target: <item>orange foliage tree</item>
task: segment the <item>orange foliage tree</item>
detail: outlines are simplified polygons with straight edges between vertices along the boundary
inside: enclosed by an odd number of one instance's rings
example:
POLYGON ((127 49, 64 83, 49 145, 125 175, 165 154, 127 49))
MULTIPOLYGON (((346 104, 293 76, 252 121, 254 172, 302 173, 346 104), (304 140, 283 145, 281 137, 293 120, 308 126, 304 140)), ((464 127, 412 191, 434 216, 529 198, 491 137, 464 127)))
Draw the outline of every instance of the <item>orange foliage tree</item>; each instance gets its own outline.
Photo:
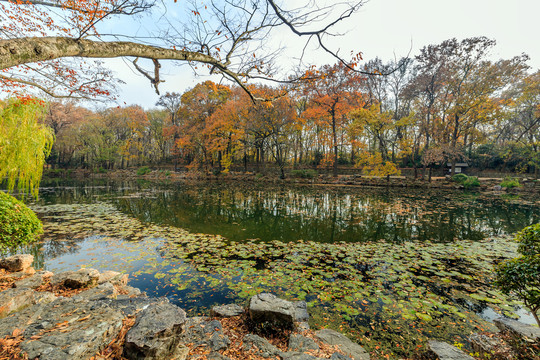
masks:
MULTIPOLYGON (((339 142, 338 135, 339 131, 344 129, 349 118, 348 116, 351 110, 363 106, 364 100, 361 91, 362 82, 364 81, 363 76, 341 63, 332 66, 326 65, 315 71, 316 76, 312 81, 307 81, 303 91, 308 97, 307 109, 302 116, 314 121, 314 125, 321 127, 322 131, 322 142, 333 150, 333 156, 326 159, 333 165, 333 174, 337 177, 337 170, 340 144, 344 141, 339 142)), ((345 133, 342 130, 342 137, 345 133)))

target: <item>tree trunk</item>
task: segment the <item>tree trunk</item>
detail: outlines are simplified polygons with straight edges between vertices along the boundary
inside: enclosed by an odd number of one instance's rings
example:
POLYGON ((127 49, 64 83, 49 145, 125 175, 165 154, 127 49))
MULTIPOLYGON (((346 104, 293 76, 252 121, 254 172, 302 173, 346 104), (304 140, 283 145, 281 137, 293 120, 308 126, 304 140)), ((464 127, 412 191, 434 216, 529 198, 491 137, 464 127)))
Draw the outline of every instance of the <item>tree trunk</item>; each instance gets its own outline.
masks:
POLYGON ((332 124, 333 142, 334 142, 333 146, 334 154, 333 175, 335 177, 337 177, 338 173, 338 147, 337 142, 336 123, 335 114, 336 113, 332 112, 332 124))

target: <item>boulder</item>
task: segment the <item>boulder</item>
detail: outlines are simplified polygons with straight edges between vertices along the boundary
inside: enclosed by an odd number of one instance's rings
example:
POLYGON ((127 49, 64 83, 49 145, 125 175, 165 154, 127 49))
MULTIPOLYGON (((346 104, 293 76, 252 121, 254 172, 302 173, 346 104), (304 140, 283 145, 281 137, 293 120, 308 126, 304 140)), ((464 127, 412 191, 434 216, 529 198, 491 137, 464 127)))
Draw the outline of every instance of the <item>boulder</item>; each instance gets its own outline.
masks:
POLYGON ((313 339, 297 334, 291 334, 289 339, 288 348, 289 351, 305 352, 309 350, 319 350, 319 347, 313 339))
POLYGON ((115 287, 110 283, 104 283, 93 288, 83 291, 77 295, 73 296, 73 299, 81 299, 89 301, 102 299, 109 298, 117 298, 118 293, 115 287))
POLYGON ((535 342, 540 342, 540 328, 535 326, 524 324, 518 321, 510 319, 504 318, 498 318, 494 320, 495 325, 503 332, 506 332, 516 337, 528 342, 534 343, 535 342))
POLYGON ((215 320, 210 320, 200 317, 196 317, 192 318, 188 318, 184 326, 185 330, 180 339, 181 343, 190 347, 207 347, 213 352, 225 349, 230 345, 230 339, 223 333, 221 321, 215 320))
POLYGON ((4 268, 8 271, 13 272, 23 271, 30 267, 34 259, 32 255, 26 254, 20 254, 5 258, 0 260, 0 268, 4 268))
POLYGON ((491 356, 497 351, 498 341, 492 338, 482 334, 475 333, 468 336, 468 340, 473 350, 481 355, 487 355, 491 356))
POLYGON ((42 285, 50 278, 53 276, 53 273, 48 271, 39 271, 33 275, 24 279, 16 281, 14 285, 15 285, 16 288, 28 288, 33 289, 37 288, 42 285))
POLYGON ((436 359, 443 360, 474 360, 474 358, 455 347, 447 343, 439 341, 430 340, 428 343, 428 347, 431 353, 436 356, 436 359))
POLYGON ((99 277, 97 283, 98 285, 101 284, 108 282, 112 283, 114 285, 123 286, 127 285, 129 277, 129 275, 114 271, 105 271, 101 273, 100 272, 99 277))
POLYGON ((279 298, 272 294, 266 293, 262 293, 252 297, 250 301, 249 310, 250 318, 255 322, 273 322, 280 323, 288 327, 292 327, 297 322, 306 322, 309 316, 307 312, 307 305, 304 301, 295 302, 295 303, 279 298))
POLYGON ((224 305, 216 306, 212 307, 211 311, 211 315, 213 316, 220 317, 232 317, 240 315, 244 312, 244 308, 242 306, 235 304, 227 304, 229 305, 224 305))
POLYGON ((153 304, 144 309, 138 317, 134 325, 127 333, 123 356, 129 359, 158 359, 173 358, 187 355, 187 348, 178 346, 180 337, 186 320, 186 313, 178 307, 167 302, 164 303, 153 304))
POLYGON ((12 312, 28 306, 32 305, 34 301, 34 291, 31 289, 8 289, 0 293, 0 318, 12 312))
POLYGON ((118 335, 124 315, 121 311, 107 307, 96 307, 94 302, 76 300, 68 298, 60 298, 45 306, 41 306, 38 311, 40 315, 32 318, 33 322, 28 325, 24 331, 25 340, 21 344, 21 349, 27 353, 28 357, 32 359, 37 358, 41 360, 84 359, 89 359, 101 350, 118 335))
POLYGON ((280 354, 280 358, 284 360, 323 360, 309 354, 307 354, 299 352, 284 352, 280 354))
POLYGON ((53 275, 51 279, 51 284, 54 286, 64 286, 73 289, 95 286, 98 282, 100 274, 97 270, 93 269, 81 269, 77 271, 69 271, 53 275))
POLYGON ((330 360, 353 360, 349 357, 344 355, 337 352, 335 354, 334 352, 330 358, 330 360))
POLYGON ((269 358, 282 353, 279 349, 270 343, 265 339, 257 335, 251 334, 246 334, 243 339, 243 346, 246 351, 254 351, 263 357, 269 358))
POLYGON ((364 348, 357 344, 353 342, 348 338, 342 334, 333 330, 329 329, 323 329, 316 332, 315 333, 316 338, 322 342, 330 345, 337 346, 339 349, 341 351, 354 360, 370 360, 370 355, 364 348))

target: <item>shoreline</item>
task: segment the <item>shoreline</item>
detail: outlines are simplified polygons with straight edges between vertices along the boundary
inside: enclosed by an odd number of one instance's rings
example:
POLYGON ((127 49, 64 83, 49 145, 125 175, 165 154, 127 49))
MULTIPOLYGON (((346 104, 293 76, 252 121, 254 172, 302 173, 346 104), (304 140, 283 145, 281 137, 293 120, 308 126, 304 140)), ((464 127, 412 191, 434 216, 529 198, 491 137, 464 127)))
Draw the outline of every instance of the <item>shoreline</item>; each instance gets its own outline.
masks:
POLYGON ((520 179, 521 187, 505 188, 499 187, 504 178, 493 178, 489 177, 479 178, 480 185, 467 189, 462 185, 453 181, 448 177, 433 177, 431 182, 420 178, 414 179, 403 176, 379 177, 356 175, 339 175, 335 177, 325 174, 321 174, 311 178, 303 178, 290 176, 284 179, 274 174, 263 175, 259 173, 249 172, 230 172, 217 175, 200 172, 173 172, 162 169, 153 170, 146 175, 137 175, 137 169, 118 170, 108 171, 104 173, 96 173, 82 169, 76 169, 72 171, 67 170, 57 171, 45 171, 43 180, 51 180, 59 178, 76 179, 103 179, 126 180, 139 180, 181 182, 239 182, 270 183, 276 185, 307 185, 335 187, 370 187, 379 188, 383 187, 398 188, 436 189, 456 190, 460 191, 467 190, 472 191, 500 193, 540 193, 540 181, 528 178, 520 179))

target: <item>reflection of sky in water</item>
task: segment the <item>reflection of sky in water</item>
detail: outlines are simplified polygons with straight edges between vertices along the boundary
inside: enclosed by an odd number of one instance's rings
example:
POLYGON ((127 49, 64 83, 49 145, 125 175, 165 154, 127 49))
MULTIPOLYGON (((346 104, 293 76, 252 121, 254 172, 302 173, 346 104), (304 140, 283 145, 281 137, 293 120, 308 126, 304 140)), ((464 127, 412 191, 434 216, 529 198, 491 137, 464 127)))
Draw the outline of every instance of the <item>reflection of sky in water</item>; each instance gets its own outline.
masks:
MULTIPOLYGON (((164 239, 148 238, 143 241, 133 242, 113 239, 102 236, 90 236, 79 242, 76 250, 53 257, 44 259, 44 269, 57 273, 65 271, 76 270, 82 267, 93 268, 102 271, 111 270, 129 274, 129 285, 138 288, 149 296, 156 297, 165 296, 172 302, 188 310, 194 310, 197 314, 215 304, 222 304, 231 302, 236 299, 229 289, 218 289, 209 286, 197 271, 180 259, 176 262, 164 267, 160 264, 165 260, 159 255, 164 239), (197 291, 192 288, 178 290, 175 284, 171 284, 168 278, 157 278, 151 269, 156 268, 162 273, 166 273, 175 267, 187 268, 180 279, 200 277, 199 285, 197 291)), ((46 247, 47 243, 42 245, 46 247)))

